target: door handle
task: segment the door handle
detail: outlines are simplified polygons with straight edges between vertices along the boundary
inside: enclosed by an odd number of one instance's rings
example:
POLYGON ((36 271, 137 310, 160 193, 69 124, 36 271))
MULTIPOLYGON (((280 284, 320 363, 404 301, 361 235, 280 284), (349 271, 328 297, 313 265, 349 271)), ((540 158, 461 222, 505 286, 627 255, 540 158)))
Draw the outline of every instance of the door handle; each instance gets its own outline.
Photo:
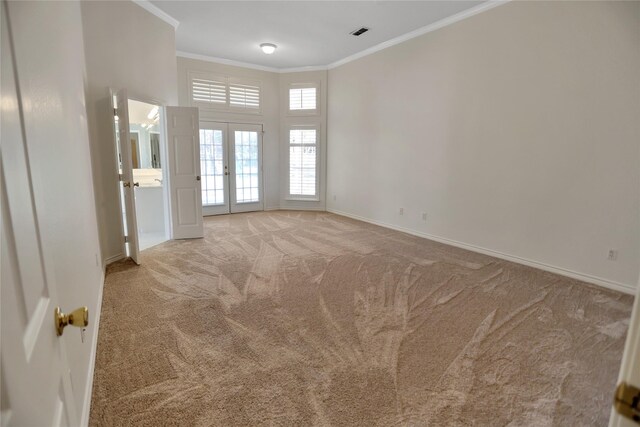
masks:
POLYGON ((135 187, 139 187, 139 182, 136 182, 132 185, 135 187))
POLYGON ((201 180, 201 176, 197 175, 199 176, 196 176, 196 180, 199 181, 201 180))
POLYGON ((129 188, 131 185, 131 183, 127 181, 128 182, 123 182, 123 187, 125 187, 129 188))
POLYGON ((224 174, 226 175, 229 175, 229 172, 227 171, 226 170, 224 174))
POLYGON ((56 307, 54 311, 54 320, 56 331, 58 336, 61 336, 65 327, 70 324, 73 326, 83 328, 88 326, 88 309, 85 305, 85 307, 81 307, 68 314, 63 313, 59 307, 56 307))

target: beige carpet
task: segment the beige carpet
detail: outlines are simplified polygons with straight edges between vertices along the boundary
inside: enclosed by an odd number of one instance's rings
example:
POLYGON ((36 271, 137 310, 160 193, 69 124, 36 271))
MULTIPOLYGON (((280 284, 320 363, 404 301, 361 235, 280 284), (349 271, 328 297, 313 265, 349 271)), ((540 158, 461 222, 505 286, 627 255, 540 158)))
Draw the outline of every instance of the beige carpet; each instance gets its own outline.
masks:
POLYGON ((632 304, 632 297, 559 276, 331 214, 279 211, 206 218, 205 239, 167 242, 144 252, 140 268, 126 261, 110 266, 105 285, 90 425, 174 425, 191 426, 424 425, 606 425, 632 304))

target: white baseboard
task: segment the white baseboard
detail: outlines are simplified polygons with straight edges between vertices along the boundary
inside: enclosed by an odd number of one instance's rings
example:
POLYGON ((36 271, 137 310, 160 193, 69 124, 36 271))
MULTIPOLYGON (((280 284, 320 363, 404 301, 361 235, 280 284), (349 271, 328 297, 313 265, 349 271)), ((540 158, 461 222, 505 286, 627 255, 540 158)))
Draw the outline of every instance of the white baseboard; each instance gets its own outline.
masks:
POLYGON ((84 397, 84 404, 82 410, 81 423, 79 424, 83 427, 87 427, 89 423, 92 393, 95 370, 95 364, 97 353, 98 338, 102 304, 103 293, 106 276, 105 270, 103 269, 100 283, 98 293, 97 303, 93 313, 96 313, 91 317, 93 318, 94 332, 92 339, 87 382, 84 397))
POLYGON ((285 207, 280 206, 276 207, 268 207, 263 210, 266 211, 274 211, 278 210, 289 211, 319 211, 324 212, 327 210, 323 207, 311 207, 297 206, 285 207))
POLYGON ((327 208, 328 212, 358 220, 424 238, 471 251, 480 253, 535 268, 600 286, 605 288, 614 290, 628 294, 635 295, 636 289, 634 286, 586 274, 528 259, 485 248, 414 230, 374 220, 368 218, 337 210, 327 208))
POLYGON ((117 261, 121 260, 125 258, 125 254, 121 253, 107 258, 106 258, 103 263, 103 270, 110 264, 117 261))

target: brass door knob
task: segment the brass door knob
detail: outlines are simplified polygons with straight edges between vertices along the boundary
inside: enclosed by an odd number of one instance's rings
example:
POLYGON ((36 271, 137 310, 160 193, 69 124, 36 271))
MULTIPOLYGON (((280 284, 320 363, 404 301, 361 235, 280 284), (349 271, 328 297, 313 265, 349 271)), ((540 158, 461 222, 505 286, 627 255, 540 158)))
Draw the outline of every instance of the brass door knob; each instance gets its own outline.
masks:
POLYGON ((68 314, 63 313, 59 307, 56 307, 54 311, 54 320, 56 331, 58 336, 61 336, 65 327, 69 324, 73 326, 83 328, 88 326, 88 309, 85 305, 85 307, 81 307, 68 314))

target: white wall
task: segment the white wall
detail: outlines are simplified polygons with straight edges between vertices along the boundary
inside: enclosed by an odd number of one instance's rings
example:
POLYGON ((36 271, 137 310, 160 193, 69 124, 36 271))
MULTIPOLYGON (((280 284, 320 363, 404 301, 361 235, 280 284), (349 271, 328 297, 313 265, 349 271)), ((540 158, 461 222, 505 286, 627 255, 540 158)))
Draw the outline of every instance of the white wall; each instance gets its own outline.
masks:
POLYGON ((640 216, 639 170, 640 148, 640 2, 512 2, 329 71, 328 209, 580 273, 595 282, 635 287, 638 275, 640 216), (608 249, 619 249, 618 261, 607 261, 608 249), (428 212, 428 221, 422 221, 422 212, 428 212))
POLYGON ((104 261, 122 254, 122 220, 118 198, 117 164, 109 97, 109 89, 127 89, 130 98, 162 105, 177 105, 175 41, 175 32, 173 27, 130 1, 90 1, 81 3, 87 71, 87 103, 95 194, 99 225, 102 256, 104 261))

